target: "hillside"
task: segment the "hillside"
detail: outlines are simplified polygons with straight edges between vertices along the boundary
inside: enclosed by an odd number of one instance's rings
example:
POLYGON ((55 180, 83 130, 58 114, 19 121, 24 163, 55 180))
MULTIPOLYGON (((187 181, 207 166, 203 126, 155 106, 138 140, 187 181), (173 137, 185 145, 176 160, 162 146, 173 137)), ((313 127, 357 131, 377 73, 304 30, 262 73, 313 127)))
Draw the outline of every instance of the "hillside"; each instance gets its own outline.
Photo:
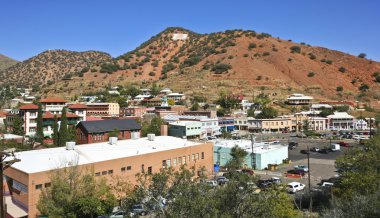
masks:
MULTIPOLYGON (((111 60, 107 59, 100 64, 94 64, 81 70, 75 69, 84 73, 74 75, 70 81, 58 79, 63 77, 53 77, 57 82, 44 90, 45 93, 74 95, 104 87, 111 83, 115 85, 119 84, 123 85, 133 83, 139 85, 158 81, 159 85, 172 88, 190 94, 206 94, 211 98, 215 98, 220 89, 226 89, 238 94, 251 95, 256 92, 264 90, 273 95, 286 95, 293 92, 305 92, 323 99, 355 99, 360 92, 359 88, 364 84, 369 86, 368 96, 380 99, 380 87, 373 74, 380 71, 380 63, 341 52, 302 43, 295 43, 290 40, 283 40, 264 33, 258 33, 254 31, 232 30, 208 34, 198 34, 182 28, 168 28, 150 39, 134 50, 111 60)), ((72 60, 66 59, 64 63, 69 64, 72 60)), ((52 79, 40 78, 46 82, 52 79)))
POLYGON ((106 53, 94 51, 77 52, 62 50, 49 50, 22 62, 20 62, 0 72, 0 80, 12 85, 21 86, 26 86, 52 84, 55 82, 64 78, 70 79, 71 75, 80 75, 80 71, 87 66, 92 65, 111 60, 111 56, 106 53))
POLYGON ((10 67, 18 63, 19 62, 15 60, 4 55, 0 54, 0 71, 10 67))

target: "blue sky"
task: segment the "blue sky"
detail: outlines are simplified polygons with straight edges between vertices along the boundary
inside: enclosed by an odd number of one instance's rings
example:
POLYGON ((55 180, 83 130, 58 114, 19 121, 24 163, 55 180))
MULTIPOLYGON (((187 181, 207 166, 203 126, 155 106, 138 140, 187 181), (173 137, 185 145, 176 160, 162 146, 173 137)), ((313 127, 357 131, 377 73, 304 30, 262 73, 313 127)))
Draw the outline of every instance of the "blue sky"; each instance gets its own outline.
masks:
POLYGON ((167 27, 180 26, 199 33, 206 33, 222 31, 229 29, 246 29, 269 33, 276 37, 328 48, 356 55, 362 52, 367 54, 368 58, 380 61, 380 12, 380 1, 374 0, 254 0, 247 1, 237 0, 232 1, 222 0, 198 0, 180 1, 162 0, 140 1, 92 0, 1 0, 0 5, 0 53, 19 60, 24 60, 48 49, 63 49, 79 51, 96 50, 107 52, 115 57, 133 49, 167 27))

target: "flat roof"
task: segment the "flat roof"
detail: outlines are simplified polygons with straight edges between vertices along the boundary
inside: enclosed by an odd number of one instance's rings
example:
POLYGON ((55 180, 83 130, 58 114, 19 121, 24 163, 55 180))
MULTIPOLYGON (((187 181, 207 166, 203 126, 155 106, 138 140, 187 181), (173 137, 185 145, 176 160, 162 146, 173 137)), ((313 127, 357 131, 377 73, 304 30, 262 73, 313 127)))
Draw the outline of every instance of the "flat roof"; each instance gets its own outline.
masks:
MULTIPOLYGON (((232 148, 236 145, 250 153, 252 152, 252 144, 251 140, 215 140, 215 144, 213 145, 220 147, 232 148)), ((283 145, 275 141, 273 142, 258 142, 254 143, 253 150, 254 153, 258 153, 260 154, 269 152, 280 149, 280 148, 287 147, 287 145, 283 145)))
POLYGON ((178 121, 170 122, 169 125, 182 126, 186 126, 188 124, 199 124, 197 125, 201 126, 201 123, 198 121, 183 121, 182 120, 178 121))
POLYGON ((117 144, 111 145, 107 142, 80 145, 76 145, 74 150, 66 150, 66 147, 49 148, 45 149, 19 152, 15 153, 16 158, 19 158, 21 161, 14 164, 11 167, 29 174, 34 173, 42 172, 74 165, 83 165, 112 160, 129 157, 146 154, 170 150, 176 149, 188 146, 195 146, 205 143, 203 142, 195 142, 184 139, 168 136, 155 136, 154 141, 150 141, 146 138, 123 140, 119 140, 117 144))

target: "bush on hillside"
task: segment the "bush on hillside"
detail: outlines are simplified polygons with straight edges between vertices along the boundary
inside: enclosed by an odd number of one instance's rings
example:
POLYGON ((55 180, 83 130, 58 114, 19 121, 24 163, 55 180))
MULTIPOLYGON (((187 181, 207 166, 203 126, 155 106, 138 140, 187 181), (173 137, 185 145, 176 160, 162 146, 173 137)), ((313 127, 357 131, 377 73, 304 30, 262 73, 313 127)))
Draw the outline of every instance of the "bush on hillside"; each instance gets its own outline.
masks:
POLYGON ((339 70, 340 72, 345 73, 346 71, 347 70, 343 67, 340 67, 339 70))
POLYGON ((301 47, 299 46, 293 46, 291 47, 290 48, 291 52, 294 53, 301 53, 301 47))
POLYGON ((315 75, 315 73, 313 72, 309 72, 307 76, 310 77, 314 77, 315 75))
POLYGON ((211 70, 212 71, 216 74, 221 74, 227 71, 232 68, 231 65, 222 63, 221 63, 214 65, 211 70))

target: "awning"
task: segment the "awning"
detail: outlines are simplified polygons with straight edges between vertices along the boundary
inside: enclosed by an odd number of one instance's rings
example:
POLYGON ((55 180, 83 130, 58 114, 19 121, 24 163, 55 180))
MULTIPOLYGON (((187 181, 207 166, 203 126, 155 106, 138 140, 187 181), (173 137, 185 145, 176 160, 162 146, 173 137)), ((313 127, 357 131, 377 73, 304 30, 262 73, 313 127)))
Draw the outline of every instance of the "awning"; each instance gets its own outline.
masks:
POLYGON ((7 196, 5 197, 6 209, 6 213, 15 218, 20 218, 29 216, 28 215, 28 213, 26 212, 21 208, 15 204, 13 202, 11 196, 7 196))

